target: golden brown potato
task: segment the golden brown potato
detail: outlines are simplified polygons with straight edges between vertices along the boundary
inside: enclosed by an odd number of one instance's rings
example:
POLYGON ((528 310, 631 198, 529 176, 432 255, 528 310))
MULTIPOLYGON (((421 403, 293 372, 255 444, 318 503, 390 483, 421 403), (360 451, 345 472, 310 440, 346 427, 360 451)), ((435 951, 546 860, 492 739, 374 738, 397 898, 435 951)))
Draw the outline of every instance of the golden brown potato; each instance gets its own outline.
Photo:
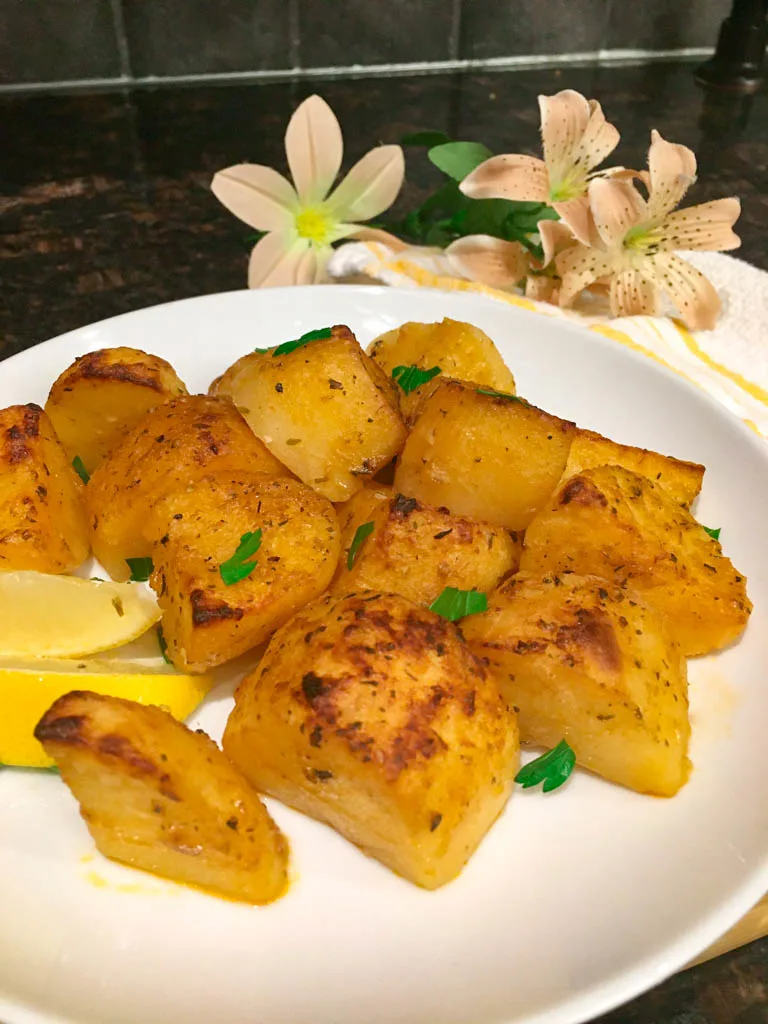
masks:
POLYGON ((500 696, 496 682, 468 650, 455 626, 402 597, 366 591, 339 599, 327 594, 301 611, 274 636, 258 669, 241 683, 222 743, 226 753, 258 789, 328 824, 400 875, 425 888, 437 888, 456 876, 506 804, 518 762, 516 718, 500 696))
POLYGON ((342 532, 342 555, 339 563, 338 588, 346 591, 366 588, 400 594, 419 604, 429 605, 448 587, 486 592, 494 589, 503 578, 517 569, 522 545, 520 536, 504 529, 451 514, 444 508, 436 508, 387 490, 366 488, 338 509, 342 532), (367 535, 356 551, 352 568, 348 568, 349 551, 358 529, 368 523, 373 523, 373 531, 367 535))
POLYGON ((281 356, 272 351, 252 353, 242 358, 211 386, 214 394, 230 396, 256 434, 282 462, 304 482, 334 502, 346 500, 359 489, 402 448, 406 433, 398 408, 395 386, 362 350, 349 328, 336 326, 331 337, 315 340, 281 356))
POLYGON ((45 408, 70 460, 79 456, 89 474, 133 427, 149 412, 169 399, 186 394, 186 388, 169 363, 158 357, 133 348, 117 347, 92 352, 77 358, 53 383, 45 408))
POLYGON ((0 411, 0 570, 28 569, 51 573, 70 573, 83 562, 89 553, 88 529, 81 480, 72 468, 45 412, 35 404, 12 406, 0 411))
POLYGON ((163 629, 170 657, 179 670, 199 672, 236 657, 263 642, 297 610, 324 591, 332 579, 338 560, 340 542, 336 514, 328 501, 294 479, 268 479, 256 475, 220 471, 196 480, 186 491, 177 491, 157 503, 151 521, 158 541, 152 548, 155 569, 150 579, 163 612, 163 629), (244 561, 256 561, 256 568, 243 579, 226 584, 220 568, 234 556, 243 537, 261 530, 261 542, 256 553, 244 561))
POLYGON ((659 610, 683 653, 690 656, 714 651, 737 639, 745 627, 752 607, 746 592, 746 580, 723 554, 719 542, 710 537, 691 514, 652 481, 615 465, 584 470, 559 487, 549 508, 538 515, 526 532, 521 569, 536 573, 561 573, 563 569, 597 575, 639 591, 659 610))
POLYGON ((700 491, 705 470, 704 466, 643 449, 619 444, 595 432, 578 428, 575 432, 562 479, 562 483, 582 470, 604 465, 617 465, 652 480, 660 485, 675 501, 689 508, 700 491))
POLYGON ((262 904, 275 900, 286 891, 288 846, 253 788, 203 732, 193 732, 160 708, 84 691, 72 691, 57 700, 39 722, 34 734, 57 764, 63 779, 79 803, 82 815, 100 852, 108 857, 179 882, 190 884, 233 900, 262 904))
MULTIPOLYGON (((438 365, 443 376, 474 382, 479 385, 515 394, 515 380, 490 337, 478 328, 469 324, 445 318, 439 323, 408 322, 380 336, 372 342, 368 349, 369 356, 377 362, 389 378, 396 367, 414 365, 426 371, 438 365)), ((399 389, 400 408, 409 423, 420 400, 433 389, 440 380, 435 376, 434 383, 430 382, 407 395, 399 389)))
POLYGON ((143 419, 102 463, 90 479, 86 492, 94 553, 114 580, 125 580, 130 574, 125 559, 150 556, 151 551, 151 510, 160 497, 191 486, 196 479, 212 470, 242 469, 269 477, 285 476, 289 473, 254 434, 229 400, 197 395, 181 397, 163 404, 143 419))
POLYGON ((493 394, 465 382, 444 380, 420 408, 420 413, 399 460, 394 481, 395 490, 436 506, 446 506, 452 513, 523 531, 538 510, 546 506, 564 469, 574 430, 574 424, 558 419, 520 399, 493 394))
POLYGON ((610 780, 641 792, 670 797, 685 783, 689 770, 687 755, 689 732, 686 663, 677 644, 669 639, 659 614, 636 593, 594 576, 578 576, 567 571, 560 576, 533 577, 524 573, 506 582, 489 600, 489 611, 464 618, 461 628, 471 649, 495 672, 506 699, 518 709, 521 741, 553 748, 564 737, 577 755, 577 763, 610 780))

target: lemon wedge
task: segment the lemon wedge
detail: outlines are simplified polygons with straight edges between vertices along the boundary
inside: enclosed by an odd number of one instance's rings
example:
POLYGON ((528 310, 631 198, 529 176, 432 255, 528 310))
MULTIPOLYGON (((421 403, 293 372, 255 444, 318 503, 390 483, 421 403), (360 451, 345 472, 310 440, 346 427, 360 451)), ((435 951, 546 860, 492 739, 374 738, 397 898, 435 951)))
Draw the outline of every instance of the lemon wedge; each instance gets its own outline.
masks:
POLYGON ((163 707, 180 720, 187 718, 204 699, 213 682, 211 677, 180 674, 164 663, 149 672, 145 661, 123 661, 99 658, 87 660, 45 660, 33 659, 27 662, 0 659, 0 764, 17 767, 40 768, 50 767, 54 763, 33 735, 34 728, 44 713, 57 698, 73 690, 86 690, 163 707))
POLYGON ((126 644, 140 636, 159 620, 161 613, 153 593, 141 584, 106 582, 27 571, 0 572, 0 656, 20 658, 82 657, 126 644))

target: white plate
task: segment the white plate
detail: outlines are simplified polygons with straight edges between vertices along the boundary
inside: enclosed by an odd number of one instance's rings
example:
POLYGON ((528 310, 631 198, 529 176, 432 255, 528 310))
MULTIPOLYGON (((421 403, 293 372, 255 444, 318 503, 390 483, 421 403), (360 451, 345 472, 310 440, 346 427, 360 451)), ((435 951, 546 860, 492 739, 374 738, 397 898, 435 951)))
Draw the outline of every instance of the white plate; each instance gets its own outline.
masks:
MULTIPOLYGON (((6 361, 0 369, 0 405, 45 399, 50 382, 76 355, 103 346, 131 345, 168 357, 192 390, 201 389, 239 355, 332 323, 348 323, 363 342, 404 321, 451 317, 471 321, 490 333, 516 375, 520 393, 547 409, 616 438, 702 462, 708 467, 698 512, 703 523, 721 527, 725 550, 748 576, 755 611, 744 640, 725 654, 691 664, 694 775, 680 795, 669 801, 642 797, 580 773, 558 794, 519 791, 460 878, 439 892, 424 892, 397 878, 326 828, 270 801, 276 819, 292 841, 295 880, 286 898, 265 909, 228 903, 107 862, 95 854, 72 797, 55 775, 0 771, 0 1018, 7 1024, 404 1024, 572 1024, 590 1019, 658 982, 696 955, 740 917, 768 889, 768 688, 765 677, 768 600, 768 455, 761 440, 700 392, 647 360, 594 333, 477 297, 338 286, 218 295, 156 307, 73 332, 6 361)), ((198 718, 218 738, 230 701, 211 701, 198 718)))

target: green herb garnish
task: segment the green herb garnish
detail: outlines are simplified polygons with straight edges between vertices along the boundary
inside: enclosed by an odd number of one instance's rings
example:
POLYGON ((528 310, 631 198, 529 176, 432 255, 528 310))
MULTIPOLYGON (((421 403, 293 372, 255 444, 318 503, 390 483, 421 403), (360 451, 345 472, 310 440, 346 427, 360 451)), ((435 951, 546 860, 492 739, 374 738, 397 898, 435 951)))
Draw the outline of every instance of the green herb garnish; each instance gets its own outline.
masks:
POLYGON ((152 557, 141 557, 139 558, 127 558, 126 561, 131 572, 130 579, 133 582, 147 582, 154 568, 152 557))
POLYGON ((239 545, 232 556, 220 565, 219 569, 221 577, 225 585, 230 586, 248 577, 253 571, 257 565, 257 561, 248 561, 260 548, 262 536, 262 530, 258 529, 253 532, 247 532, 241 536, 239 545))
POLYGON ((348 552, 347 559, 347 568, 351 570, 355 562, 359 550, 366 539, 374 531, 374 521, 369 521, 359 526, 356 531, 348 552))
POLYGON ((173 664, 167 653, 167 642, 165 639, 163 630, 161 625, 158 625, 157 632, 158 641, 162 657, 167 664, 171 665, 173 664))
POLYGON ((441 367, 435 366, 428 370, 424 370, 414 365, 407 366, 403 365, 394 368, 391 374, 392 378, 396 381, 405 394, 409 394, 436 376, 441 373, 441 367))
POLYGON ((514 402, 523 402, 524 400, 517 396, 511 394, 488 388, 476 388, 476 393, 503 399, 514 402))
POLYGON ((80 456, 75 456, 71 463, 72 467, 76 472, 85 485, 89 482, 90 476, 80 456))
POLYGON ((487 610, 487 598, 485 593, 474 590, 463 590, 448 586, 430 606, 430 610, 452 622, 472 614, 483 612, 487 610))
POLYGON ((543 792, 552 792, 564 784, 570 776, 574 768, 576 760, 575 753, 564 738, 557 746, 529 763, 518 771, 514 781, 526 789, 535 786, 543 782, 543 792))
POLYGON ((291 340, 281 344, 273 352, 273 357, 275 357, 292 352, 301 347, 315 340, 332 338, 332 328, 326 327, 327 328, 318 329, 307 332, 297 339, 291 340))
POLYGON ((711 528, 703 526, 704 531, 712 538, 716 540, 719 540, 721 528, 711 528))

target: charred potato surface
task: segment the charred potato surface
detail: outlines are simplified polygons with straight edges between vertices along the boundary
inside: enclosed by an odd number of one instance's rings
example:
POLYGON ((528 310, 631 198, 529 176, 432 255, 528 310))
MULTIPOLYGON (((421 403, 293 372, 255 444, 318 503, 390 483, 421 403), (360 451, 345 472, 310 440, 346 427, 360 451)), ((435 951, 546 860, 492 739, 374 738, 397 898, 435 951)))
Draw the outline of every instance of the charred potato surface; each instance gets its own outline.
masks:
POLYGON ((564 737, 576 753, 578 763, 606 778, 640 792, 670 797, 685 783, 689 770, 687 755, 689 731, 686 664, 678 646, 667 635, 659 614, 634 591, 593 576, 579 576, 566 570, 562 575, 532 576, 524 573, 508 581, 489 600, 488 612, 467 617, 461 625, 469 647, 495 672, 505 697, 518 711, 521 741, 553 748, 564 737))
POLYGON ((62 777, 80 805, 81 813, 100 852, 108 857, 175 881, 190 884, 230 899, 259 904, 271 902, 286 892, 288 846, 254 789, 204 733, 191 731, 160 708, 84 691, 74 691, 58 699, 38 723, 34 734, 57 764, 62 777))
POLYGON ((57 434, 70 460, 79 456, 89 474, 130 430, 149 412, 164 402, 188 392, 168 361, 133 348, 118 347, 99 350, 79 357, 57 378, 50 391, 45 407, 57 434))
POLYGON ((506 804, 518 762, 518 738, 514 714, 504 702, 493 679, 465 645, 455 625, 399 596, 363 592, 340 597, 326 595, 304 609, 274 636, 258 669, 241 683, 222 743, 226 753, 258 789, 328 824, 400 875, 425 888, 437 888, 456 876, 506 804))
POLYGON ((88 527, 81 482, 56 436, 48 416, 38 405, 30 404, 10 407, 0 411, 0 569, 10 570, 21 569, 53 573, 71 572, 83 562, 89 553, 88 527))

